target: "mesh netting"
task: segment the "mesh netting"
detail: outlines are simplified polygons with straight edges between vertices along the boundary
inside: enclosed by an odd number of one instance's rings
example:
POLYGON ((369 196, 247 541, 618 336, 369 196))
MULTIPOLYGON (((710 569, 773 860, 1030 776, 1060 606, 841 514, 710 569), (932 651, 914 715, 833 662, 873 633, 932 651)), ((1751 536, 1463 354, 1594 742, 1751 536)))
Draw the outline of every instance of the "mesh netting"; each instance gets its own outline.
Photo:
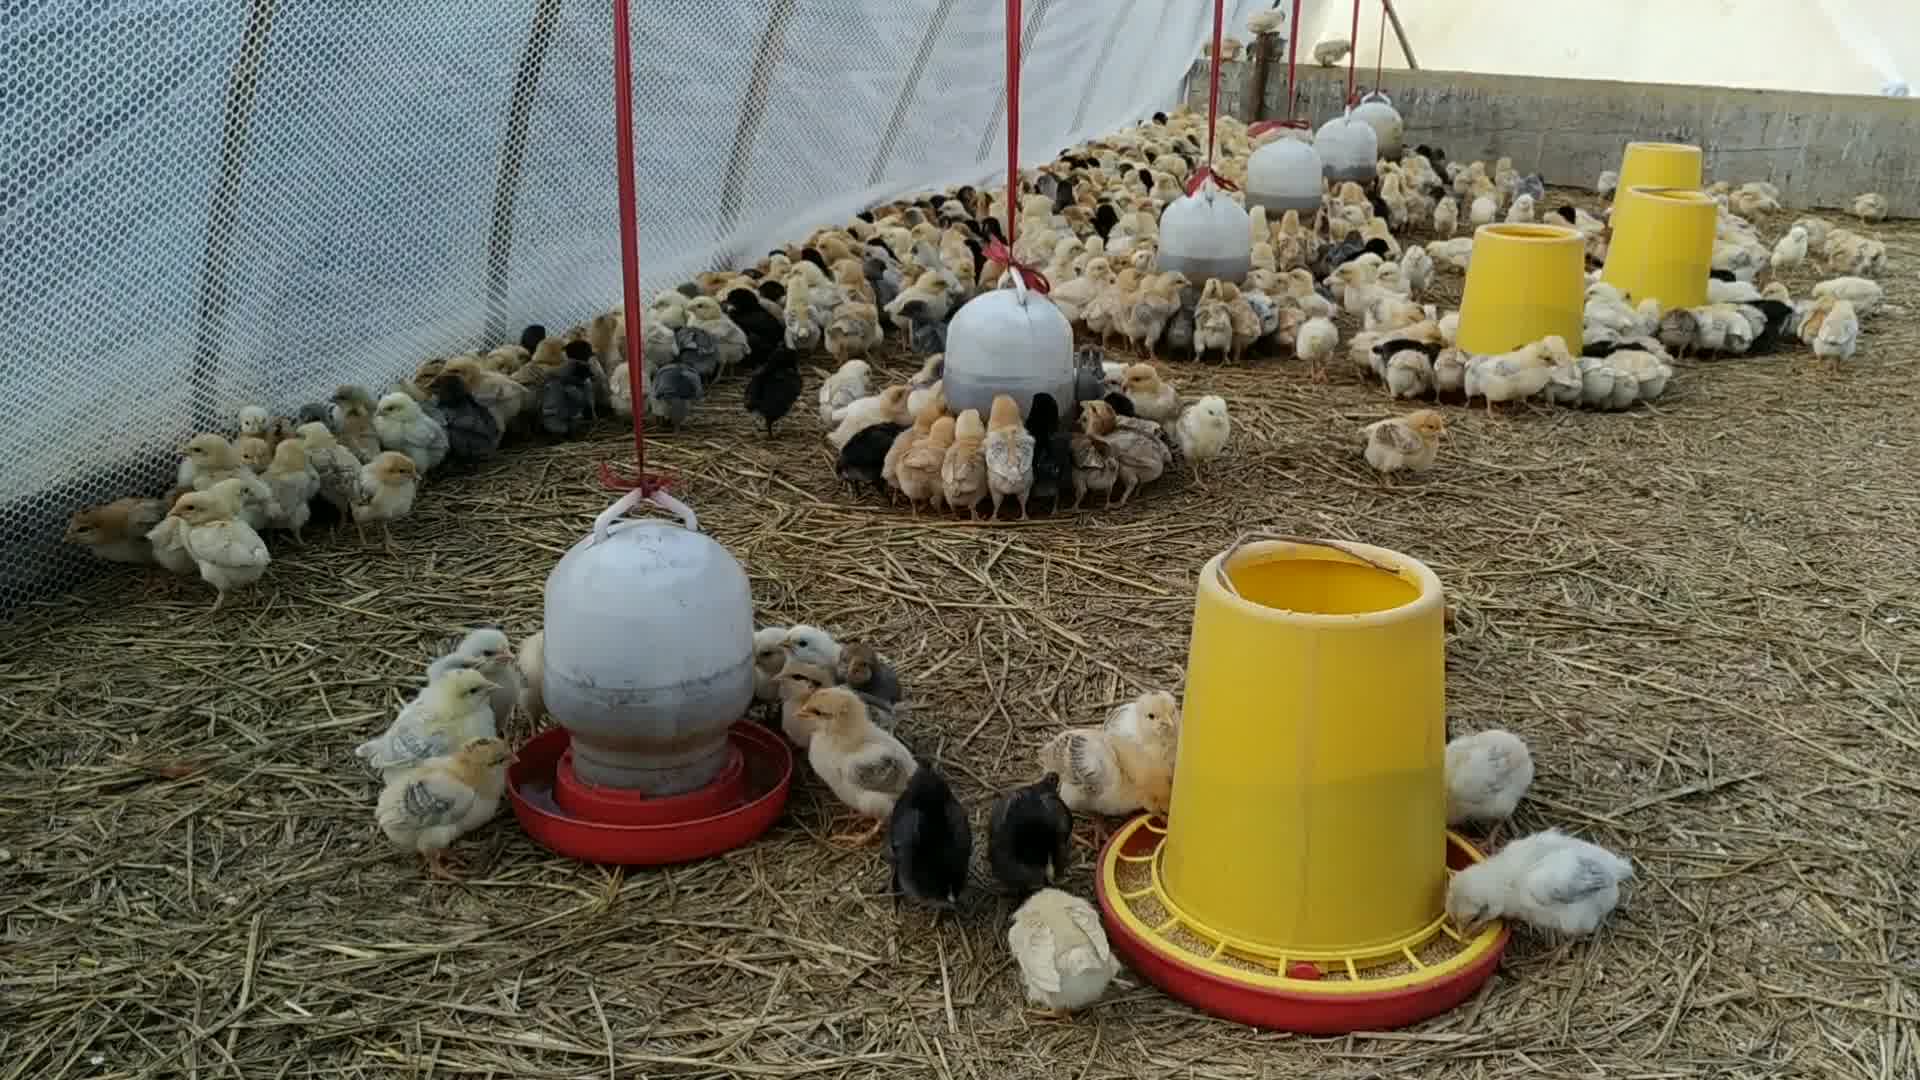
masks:
MULTIPOLYGON (((6 133, 0 192, 0 310, 14 338, 0 363, 0 540, 0 609, 72 583, 90 557, 59 542, 67 515, 82 505, 165 490, 182 442, 197 430, 229 430, 242 403, 287 412, 345 382, 381 386, 425 357, 495 344, 529 321, 570 326, 618 302, 609 2, 430 0, 390 7, 281 0, 190 7, 126 2, 11 6, 1 18, 0 129, 6 133)), ((900 190, 985 178, 1004 160, 1003 7, 1000 0, 651 0, 633 7, 642 266, 648 291, 762 251, 900 190)), ((1027 0, 1022 156, 1033 161, 1172 101, 1211 26, 1210 4, 1027 0)), ((1229 0, 1230 28, 1266 0, 1229 0)))

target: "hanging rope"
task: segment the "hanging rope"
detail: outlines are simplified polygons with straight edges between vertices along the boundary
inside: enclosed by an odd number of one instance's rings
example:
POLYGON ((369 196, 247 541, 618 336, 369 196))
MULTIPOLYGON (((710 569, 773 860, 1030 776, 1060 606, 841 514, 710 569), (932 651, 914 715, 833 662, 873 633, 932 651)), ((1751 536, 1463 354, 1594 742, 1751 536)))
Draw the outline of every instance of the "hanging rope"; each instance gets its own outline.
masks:
POLYGON ((1384 52, 1384 37, 1387 26, 1385 7, 1383 1, 1376 53, 1376 78, 1372 88, 1374 92, 1380 91, 1383 72, 1384 52))
POLYGON ((631 479, 620 476, 607 462, 601 465, 601 479, 608 487, 637 489, 646 497, 666 487, 665 481, 646 475, 645 466, 644 416, 645 411, 643 338, 638 261, 637 215, 637 186, 634 167, 632 86, 629 13, 629 0, 613 0, 613 14, 616 147, 624 310, 626 318, 626 350, 629 358, 628 373, 633 411, 635 471, 631 479))
POLYGON ((1188 196, 1194 195, 1209 178, 1222 190, 1235 190, 1235 185, 1215 172, 1213 167, 1218 113, 1224 16, 1224 0, 1215 0, 1211 55, 1207 156, 1206 163, 1192 174, 1185 190, 1188 196))
POLYGON ((1020 275, 1026 287, 1043 294, 1050 292, 1050 283, 1037 267, 1017 260, 1013 255, 1020 192, 1019 171, 1020 49, 1023 21, 1021 0, 1006 0, 1006 66, 1007 149, 1008 171, 1006 203, 1005 244, 995 239, 982 251, 986 258, 1006 266, 1009 272, 1020 275))
POLYGON ((1355 104, 1356 67, 1358 50, 1358 28, 1361 0, 1354 0, 1349 41, 1349 72, 1346 101, 1349 107, 1355 104))

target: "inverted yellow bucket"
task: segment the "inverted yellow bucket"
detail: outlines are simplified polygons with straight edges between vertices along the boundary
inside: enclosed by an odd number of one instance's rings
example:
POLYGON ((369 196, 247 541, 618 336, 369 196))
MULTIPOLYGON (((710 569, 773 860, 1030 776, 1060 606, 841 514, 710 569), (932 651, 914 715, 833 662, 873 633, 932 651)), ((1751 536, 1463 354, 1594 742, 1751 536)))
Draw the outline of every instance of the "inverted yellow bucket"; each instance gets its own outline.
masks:
POLYGON ((1515 349, 1557 334, 1576 352, 1581 341, 1585 286, 1585 240, 1577 230, 1560 226, 1524 224, 1483 225, 1476 231, 1461 304, 1457 343, 1462 350, 1475 354, 1497 354, 1515 349))
POLYGON ((1650 298, 1659 301, 1664 310, 1706 304, 1718 208, 1712 198, 1697 190, 1640 186, 1624 191, 1614 210, 1612 238, 1601 279, 1625 292, 1636 302, 1650 298))
POLYGON ((1703 156, 1700 148, 1692 145, 1656 142, 1629 142, 1624 152, 1616 190, 1620 196, 1636 187, 1697 189, 1703 186, 1703 156))
POLYGON ((1432 570, 1407 556, 1364 544, 1266 541, 1237 546, 1210 561, 1201 573, 1193 627, 1183 722, 1163 864, 1166 896, 1184 915, 1222 938, 1290 957, 1337 956, 1425 940, 1443 909, 1445 892, 1444 643, 1442 589, 1432 570))

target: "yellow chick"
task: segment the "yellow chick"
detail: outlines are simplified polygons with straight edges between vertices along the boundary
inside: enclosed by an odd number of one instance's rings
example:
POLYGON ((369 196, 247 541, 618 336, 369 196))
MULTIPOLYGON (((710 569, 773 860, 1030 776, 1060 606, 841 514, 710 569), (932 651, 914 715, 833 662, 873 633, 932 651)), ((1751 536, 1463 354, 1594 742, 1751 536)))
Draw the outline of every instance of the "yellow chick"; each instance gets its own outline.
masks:
POLYGON ((1373 423, 1362 429, 1364 437, 1364 455, 1369 465, 1384 474, 1391 484, 1392 474, 1399 471, 1423 472, 1432 466, 1437 455, 1438 438, 1445 432, 1445 421, 1438 412, 1423 409, 1402 417, 1395 417, 1373 423))
POLYGON ((1048 1015, 1059 1019, 1098 1000, 1118 969, 1098 912, 1087 901, 1057 889, 1043 888, 1027 899, 1015 913, 1007 936, 1009 947, 1019 966, 1028 1001, 1048 1015))
POLYGON ((1876 193, 1867 193, 1857 196, 1851 203, 1851 213, 1865 222, 1877 222, 1885 219, 1888 212, 1888 202, 1884 195, 1876 193))
POLYGON ((906 454, 930 435, 932 427, 945 413, 944 396, 937 396, 934 400, 925 402, 920 409, 916 411, 913 425, 896 436, 883 460, 882 480, 894 495, 896 504, 900 491, 898 483, 898 463, 906 454))
POLYGON ((906 497, 916 517, 922 502, 930 503, 936 511, 943 508, 945 497, 942 473, 947 451, 953 444, 956 434, 956 425, 953 418, 941 417, 932 424, 928 436, 901 456, 896 467, 896 479, 900 493, 906 497))
POLYGON ((544 630, 530 635, 522 640, 515 655, 515 664, 520 673, 521 689, 518 705, 530 722, 537 722, 545 715, 544 700, 544 630))
POLYGON ((389 523, 410 512, 418 486, 418 469, 411 457, 399 452, 384 452, 359 470, 357 496, 352 508, 353 518, 361 539, 365 543, 364 525, 371 520, 379 523, 387 550, 393 551, 389 523))
POLYGON ((907 424, 911 421, 907 409, 912 388, 905 383, 889 387, 877 394, 854 401, 840 415, 837 426, 828 436, 828 441, 837 451, 843 448, 855 435, 869 427, 883 423, 907 424))
POLYGON ((1137 417, 1163 423, 1174 421, 1177 417, 1179 409, 1178 393, 1174 385, 1164 379, 1152 364, 1136 363, 1126 368, 1123 377, 1124 392, 1133 405, 1137 417))
POLYGON ((1853 303, 1847 300, 1838 300, 1834 302, 1810 343, 1815 356, 1826 361, 1829 370, 1836 370, 1840 363, 1853 357, 1857 348, 1859 324, 1853 303))
POLYGON ((265 470, 271 459, 271 448, 265 439, 252 436, 243 436, 233 441, 232 445, 241 462, 257 474, 265 470))
POLYGON ((789 658, 772 682, 781 705, 781 730, 795 747, 804 750, 809 748, 814 732, 811 715, 803 715, 803 711, 814 692, 837 685, 834 671, 830 667, 789 658))
POLYGON ((390 777, 394 771, 418 765, 431 758, 450 754, 471 740, 498 736, 491 698, 498 685, 474 668, 455 668, 431 682, 404 706, 382 734, 359 745, 353 754, 380 775, 390 777))
POLYGON ((1040 749, 1039 760, 1043 769, 1061 776, 1060 797, 1073 810, 1109 816, 1122 816, 1144 809, 1160 814, 1169 810, 1178 737, 1178 707, 1170 694, 1155 690, 1114 711, 1100 728, 1075 728, 1061 733, 1040 749))
POLYGON ((1183 457, 1192 469, 1195 481, 1199 482, 1201 465, 1220 456, 1232 431, 1225 400, 1216 395, 1207 395, 1183 411, 1175 425, 1174 432, 1183 457))
POLYGON ((182 495, 169 512, 169 517, 181 519, 184 525, 180 540, 198 568, 202 578, 215 587, 217 595, 211 611, 218 611, 229 591, 252 584, 263 576, 271 560, 266 545, 255 531, 242 521, 235 520, 237 509, 225 492, 202 491, 182 495))
POLYGON ((223 436, 212 433, 203 433, 193 437, 181 449, 185 456, 177 472, 177 485, 204 492, 215 483, 249 470, 234 447, 223 436))
POLYGON ((874 820, 871 828, 865 833, 832 838, 837 842, 864 843, 878 836, 918 765, 911 753, 900 741, 874 724, 862 699, 850 689, 830 687, 814 691, 797 715, 797 723, 811 729, 807 758, 815 771, 841 801, 860 815, 874 820))
POLYGON ((1003 497, 1017 498, 1023 521, 1027 518, 1027 503, 1033 483, 1033 463, 1037 440, 1024 428, 1018 404, 1010 395, 1001 394, 993 399, 990 419, 982 446, 993 513, 997 517, 1003 497))
POLYGON ((487 823, 496 814, 505 789, 507 765, 515 759, 505 743, 497 738, 482 738, 468 742, 448 756, 435 757, 415 767, 399 771, 387 780, 377 802, 376 819, 382 831, 399 849, 420 854, 432 875, 458 881, 458 875, 448 867, 448 848, 461 837, 487 823))
POLYGON ((978 410, 969 409, 962 412, 955 422, 954 440, 945 453, 941 471, 942 488, 947 506, 956 511, 966 507, 971 519, 978 520, 977 508, 979 501, 987 495, 989 484, 988 469, 982 448, 986 430, 978 410))
POLYGON ((412 459, 422 474, 438 466, 449 453, 449 441, 444 427, 424 412, 413 398, 403 392, 393 392, 380 399, 373 417, 373 425, 382 447, 405 454, 412 459))

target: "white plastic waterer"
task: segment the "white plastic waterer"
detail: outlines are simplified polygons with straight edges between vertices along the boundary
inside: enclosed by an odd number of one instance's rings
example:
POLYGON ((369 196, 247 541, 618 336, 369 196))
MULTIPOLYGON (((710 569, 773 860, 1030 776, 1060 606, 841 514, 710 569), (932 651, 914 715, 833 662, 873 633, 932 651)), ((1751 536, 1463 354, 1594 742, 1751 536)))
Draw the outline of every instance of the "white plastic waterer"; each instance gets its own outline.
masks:
POLYGON ((1073 336, 1067 320, 1050 300, 1028 289, 1021 274, 1011 271, 1013 289, 997 288, 977 296, 961 307, 949 324, 942 387, 954 415, 971 408, 987 416, 995 396, 1003 393, 1014 397, 1024 416, 1036 393, 1049 393, 1064 412, 1074 402, 1073 336))
POLYGON ((1212 278, 1220 278, 1238 284, 1251 268, 1251 242, 1248 211, 1237 201, 1217 188, 1210 176, 1194 194, 1185 195, 1167 205, 1160 222, 1160 244, 1156 260, 1156 270, 1182 272, 1195 287, 1212 278))
POLYGON ((1336 184, 1347 181, 1368 184, 1374 180, 1377 169, 1378 135, 1373 126, 1349 111, 1326 122, 1316 133, 1315 148, 1322 163, 1326 178, 1336 184))
POLYGON ((704 787, 727 762, 729 726, 745 713, 753 698, 753 604, 747 574, 725 548, 701 531, 692 509, 662 492, 647 499, 679 515, 683 524, 653 519, 618 520, 644 497, 634 490, 596 517, 591 533, 573 546, 550 573, 545 590, 545 706, 572 735, 573 770, 583 782, 659 796, 683 794, 704 787))

